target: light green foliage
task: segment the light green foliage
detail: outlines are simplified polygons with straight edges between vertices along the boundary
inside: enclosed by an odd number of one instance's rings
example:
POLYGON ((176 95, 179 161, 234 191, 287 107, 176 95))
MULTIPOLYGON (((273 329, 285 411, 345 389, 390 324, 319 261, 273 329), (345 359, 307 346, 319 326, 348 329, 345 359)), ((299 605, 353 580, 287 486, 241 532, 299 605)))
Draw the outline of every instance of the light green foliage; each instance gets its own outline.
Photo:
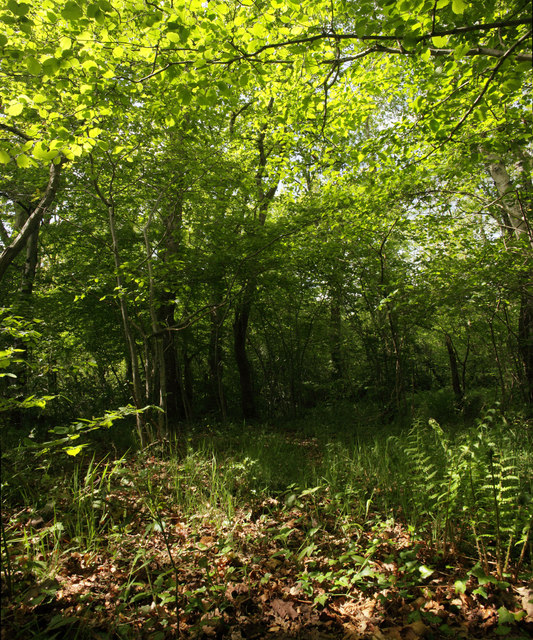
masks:
POLYGON ((146 411, 148 407, 141 409, 136 409, 131 406, 126 406, 107 412, 102 416, 90 419, 83 419, 68 426, 57 426, 50 429, 50 433, 54 436, 58 436, 51 440, 44 442, 36 441, 29 438, 25 438, 22 444, 22 448, 39 456, 46 455, 53 451, 62 450, 68 455, 74 457, 78 455, 85 447, 90 446, 89 442, 78 443, 77 440, 92 432, 102 429, 108 429, 112 427, 115 421, 119 420, 131 415, 136 415, 140 412, 146 411))
MULTIPOLYGON (((10 262, 0 282, 0 297, 14 306, 2 315, 0 351, 0 418, 7 447, 2 498, 27 508, 53 494, 54 513, 40 524, 10 522, 2 541, 25 571, 42 579, 55 570, 66 534, 81 554, 111 542, 116 557, 138 521, 142 542, 163 544, 169 566, 152 576, 153 553, 134 548, 120 597, 122 609, 172 603, 192 616, 214 613, 225 602, 223 584, 208 561, 211 543, 195 539, 200 579, 177 598, 181 548, 171 548, 176 516, 190 523, 209 522, 233 553, 237 545, 230 528, 236 520, 265 523, 273 512, 284 521, 265 526, 277 561, 295 563, 302 591, 318 607, 372 585, 401 592, 426 585, 436 574, 432 556, 421 558, 416 545, 388 551, 394 570, 383 572, 383 544, 398 521, 442 556, 464 549, 480 561, 469 575, 480 599, 526 565, 531 523, 531 455, 524 418, 511 419, 528 401, 528 303, 531 263, 530 18, 526 3, 458 0, 347 1, 123 0, 7 2, 0 7, 0 177, 2 264, 10 262), (121 419, 152 447, 139 452, 139 469, 91 458, 97 440, 108 450, 121 419), (297 418, 308 439, 259 423, 205 427, 237 418, 247 392, 264 419, 297 418), (63 172, 52 201, 39 210, 50 177, 59 166, 63 172), (496 160, 511 180, 502 196, 491 172, 496 160), (472 425, 488 399, 499 398, 502 408, 472 425), (36 210, 36 228, 9 254, 36 210), (57 453, 67 470, 64 482, 52 474, 57 453), (250 371, 251 389, 245 392, 243 362, 250 371), (341 536, 346 548, 333 548, 341 536)), ((223 579, 248 578, 248 568, 229 564, 223 579)), ((505 607, 498 612, 502 632, 517 621, 505 607)), ((460 577, 455 590, 467 594, 470 585, 460 577)), ((62 620, 54 619, 48 631, 61 633, 62 620)))
POLYGON ((532 496, 531 477, 521 472, 528 457, 522 459, 515 449, 518 435, 509 431, 509 424, 494 411, 490 411, 475 429, 451 439, 434 420, 430 420, 429 428, 417 423, 410 432, 403 452, 405 469, 409 471, 413 478, 404 489, 408 497, 405 503, 406 513, 415 526, 429 529, 436 547, 446 553, 450 544, 455 549, 465 538, 476 547, 480 563, 488 570, 488 559, 492 553, 496 554, 498 575, 502 576, 507 570, 511 553, 519 553, 528 536, 531 525, 531 504, 532 496))

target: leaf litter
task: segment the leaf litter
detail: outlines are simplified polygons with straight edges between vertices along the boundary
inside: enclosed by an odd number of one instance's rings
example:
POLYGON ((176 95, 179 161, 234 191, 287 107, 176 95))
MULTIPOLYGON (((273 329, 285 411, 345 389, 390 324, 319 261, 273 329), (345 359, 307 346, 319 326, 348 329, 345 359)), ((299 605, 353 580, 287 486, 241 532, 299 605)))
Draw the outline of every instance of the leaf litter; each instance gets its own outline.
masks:
POLYGON ((367 513, 363 523, 335 511, 328 490, 281 493, 276 496, 254 496, 229 514, 222 511, 219 505, 204 504, 198 512, 186 513, 172 502, 173 472, 169 464, 154 457, 147 461, 130 461, 106 494, 100 520, 110 525, 88 551, 65 533, 53 544, 35 544, 32 557, 22 540, 43 540, 69 505, 59 504, 48 523, 28 511, 3 510, 4 527, 16 541, 10 547, 11 563, 15 568, 11 595, 3 580, 1 640, 36 637, 60 638, 168 640, 172 638, 250 640, 258 638, 316 640, 415 640, 419 638, 528 638, 533 632, 532 583, 525 580, 482 580, 472 568, 476 561, 456 553, 445 557, 398 519, 378 513, 367 513), (147 499, 144 481, 148 467, 151 478, 158 478, 157 498, 147 499))

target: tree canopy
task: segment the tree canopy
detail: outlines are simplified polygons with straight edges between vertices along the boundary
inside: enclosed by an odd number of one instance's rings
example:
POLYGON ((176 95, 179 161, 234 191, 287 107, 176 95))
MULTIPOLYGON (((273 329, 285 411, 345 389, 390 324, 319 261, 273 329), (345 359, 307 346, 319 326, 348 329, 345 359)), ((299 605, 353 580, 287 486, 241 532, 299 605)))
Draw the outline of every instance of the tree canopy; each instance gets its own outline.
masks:
POLYGON ((464 0, 340 1, 125 0, 9 2, 1 9, 0 157, 2 180, 0 279, 5 318, 42 319, 42 341, 26 353, 32 368, 5 380, 7 394, 43 393, 69 396, 74 384, 83 385, 73 411, 87 413, 97 388, 104 404, 131 400, 138 410, 149 404, 163 411, 138 415, 138 431, 174 432, 183 421, 203 416, 291 414, 328 399, 378 399, 394 413, 406 408, 409 399, 448 388, 459 408, 491 388, 504 403, 530 403, 533 386, 533 293, 531 289, 531 27, 528 2, 468 2, 464 0))

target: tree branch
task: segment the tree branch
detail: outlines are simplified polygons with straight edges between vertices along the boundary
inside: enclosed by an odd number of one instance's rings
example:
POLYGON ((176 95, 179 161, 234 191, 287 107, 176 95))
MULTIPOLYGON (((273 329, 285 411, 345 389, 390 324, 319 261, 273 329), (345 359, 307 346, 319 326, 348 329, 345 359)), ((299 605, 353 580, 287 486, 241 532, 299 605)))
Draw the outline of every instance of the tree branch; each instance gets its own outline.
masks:
MULTIPOLYGON (((398 40, 398 35, 359 35, 352 33, 342 34, 336 33, 323 33, 306 37, 292 39, 264 45, 251 53, 243 53, 225 62, 228 64, 244 59, 255 57, 265 51, 272 49, 277 49, 292 45, 312 43, 321 40, 326 40, 331 39, 336 41, 345 40, 354 40, 364 42, 378 42, 383 41, 394 42, 398 40)), ((414 41, 417 43, 425 41, 434 37, 450 35, 456 35, 469 32, 493 30, 505 27, 529 25, 531 21, 524 19, 496 22, 478 25, 472 25, 428 33, 418 37, 414 41)))
POLYGON ((10 132, 27 141, 29 141, 33 139, 31 138, 17 128, 13 126, 0 123, 0 129, 10 132))
MULTIPOLYGON (((340 64, 349 63, 375 52, 381 52, 398 55, 417 55, 416 52, 409 51, 403 48, 393 48, 378 44, 353 56, 348 56, 340 59, 336 58, 331 58, 320 61, 320 64, 329 64, 333 65, 340 64)), ((473 47, 463 54, 468 57, 477 56, 495 57, 500 58, 507 55, 505 51, 486 47, 473 47)), ((434 57, 453 55, 454 49, 434 48, 430 48, 430 54, 434 57)), ((523 62, 531 62, 533 59, 533 55, 528 52, 516 53, 516 60, 523 62)))
POLYGON ((533 31, 531 29, 512 45, 498 61, 494 67, 490 75, 482 89, 474 101, 459 121, 454 127, 446 139, 426 155, 424 159, 428 157, 435 151, 443 146, 452 139, 456 132, 458 131, 480 102, 485 94, 496 75, 498 71, 505 61, 510 55, 522 42, 530 37, 533 31))
POLYGON ((6 247, 0 255, 0 281, 1 281, 7 269, 25 245, 28 238, 38 229, 43 217, 53 201, 58 189, 61 170, 64 158, 58 164, 52 163, 50 166, 50 178, 44 194, 40 201, 32 212, 16 237, 10 245, 6 247))
POLYGON ((9 241, 9 235, 6 230, 4 226, 2 221, 0 219, 0 238, 6 247, 9 241))
MULTIPOLYGON (((369 35, 359 35, 352 33, 341 34, 331 31, 305 37, 290 39, 263 45, 254 51, 249 53, 240 50, 232 43, 238 54, 231 58, 205 60, 205 66, 214 65, 225 65, 229 66, 237 62, 255 60, 264 64, 289 64, 293 60, 262 60, 257 57, 266 51, 282 49, 291 45, 308 44, 324 40, 332 40, 338 43, 342 40, 349 40, 363 42, 375 42, 373 46, 358 54, 344 58, 330 59, 322 63, 327 64, 350 62, 376 52, 383 52, 395 54, 414 54, 404 49, 396 49, 377 43, 384 42, 392 43, 398 41, 398 36, 377 34, 369 35)), ((429 33, 419 36, 413 40, 415 44, 427 41, 434 37, 495 30, 511 27, 531 24, 529 19, 516 19, 483 24, 471 25, 437 31, 433 30, 429 33)), ((134 82, 141 83, 177 65, 181 66, 194 65, 195 59, 187 59, 168 63, 134 82)), ((496 57, 502 57, 508 55, 502 51, 488 47, 478 46, 469 50, 466 55, 482 55, 496 57)), ((531 52, 517 53, 517 59, 521 61, 532 61, 532 56, 531 52)), ((449 55, 454 50, 442 49, 431 49, 432 55, 449 55)), ((520 38, 517 44, 523 42, 524 38, 520 38)))

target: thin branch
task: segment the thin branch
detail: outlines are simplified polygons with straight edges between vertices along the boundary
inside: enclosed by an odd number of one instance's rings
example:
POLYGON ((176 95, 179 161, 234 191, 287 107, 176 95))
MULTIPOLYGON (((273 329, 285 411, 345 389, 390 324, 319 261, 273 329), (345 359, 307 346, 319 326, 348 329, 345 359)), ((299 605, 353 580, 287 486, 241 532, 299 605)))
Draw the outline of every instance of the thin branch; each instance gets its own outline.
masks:
MULTIPOLYGON (((333 40, 337 42, 344 40, 350 40, 362 42, 395 42, 399 38, 395 35, 358 35, 353 33, 341 34, 334 32, 325 32, 310 36, 291 39, 263 45, 251 53, 247 53, 237 48, 234 44, 230 43, 238 51, 238 55, 227 59, 211 59, 205 61, 205 65, 225 65, 229 66, 237 62, 254 60, 266 64, 290 64, 292 60, 261 60, 258 56, 265 51, 281 49, 292 45, 309 44, 324 40, 333 40)), ((456 35, 473 32, 496 30, 506 27, 529 25, 531 21, 524 19, 517 19, 484 24, 472 25, 439 31, 432 31, 416 38, 414 42, 419 43, 435 37, 450 35, 456 35)), ((336 60, 338 62, 350 62, 375 52, 384 52, 396 54, 410 54, 411 52, 402 49, 396 49, 382 45, 376 44, 358 55, 336 60)), ((159 74, 176 65, 184 66, 196 64, 193 58, 169 63, 141 78, 133 81, 137 83, 141 83, 159 74)), ((470 50, 466 55, 483 55, 499 57, 507 56, 509 54, 493 49, 479 46, 470 50)), ((517 59, 529 62, 532 58, 531 52, 517 54, 517 59)), ((452 50, 431 49, 433 55, 449 55, 452 50)), ((330 59, 323 64, 333 64, 334 60, 330 59)), ((523 37, 516 44, 523 42, 523 37)))
MULTIPOLYGON (((305 44, 327 39, 342 40, 355 40, 365 42, 387 41, 392 42, 397 41, 398 35, 359 35, 352 33, 342 34, 336 33, 323 33, 306 37, 292 39, 270 44, 263 45, 253 52, 248 54, 244 53, 228 62, 235 61, 250 57, 254 57, 267 50, 280 48, 297 44, 305 44)), ((448 35, 454 35, 476 31, 484 31, 507 27, 525 25, 529 25, 531 21, 524 19, 497 22, 478 25, 473 25, 451 29, 428 33, 416 38, 415 42, 421 42, 436 37, 448 35)))
MULTIPOLYGON (((418 55, 418 52, 409 51, 404 48, 392 48, 377 44, 373 47, 353 56, 347 56, 343 58, 330 58, 320 61, 320 64, 332 64, 330 65, 349 63, 375 52, 381 52, 398 55, 418 55)), ((500 58, 507 55, 503 50, 485 47, 474 47, 462 54, 467 57, 479 56, 494 57, 500 58)), ((430 53, 432 57, 448 56, 454 53, 454 49, 434 48, 429 48, 430 53)), ((520 62, 531 62, 533 59, 533 54, 526 52, 516 53, 516 60, 520 62)))
POLYGON ((513 51, 525 40, 529 38, 533 31, 531 29, 512 45, 503 56, 499 59, 482 89, 472 104, 452 130, 446 139, 425 156, 424 160, 435 151, 443 146, 452 139, 456 132, 458 131, 480 102, 491 84, 500 68, 513 51))
POLYGON ((17 128, 13 126, 0 123, 0 129, 10 132, 18 136, 27 141, 33 140, 32 139, 20 130, 17 128))
POLYGON ((0 191, 0 196, 1 196, 14 203, 18 205, 29 215, 31 212, 31 207, 25 203, 15 197, 14 197, 7 192, 3 191, 0 191))

